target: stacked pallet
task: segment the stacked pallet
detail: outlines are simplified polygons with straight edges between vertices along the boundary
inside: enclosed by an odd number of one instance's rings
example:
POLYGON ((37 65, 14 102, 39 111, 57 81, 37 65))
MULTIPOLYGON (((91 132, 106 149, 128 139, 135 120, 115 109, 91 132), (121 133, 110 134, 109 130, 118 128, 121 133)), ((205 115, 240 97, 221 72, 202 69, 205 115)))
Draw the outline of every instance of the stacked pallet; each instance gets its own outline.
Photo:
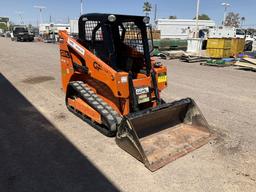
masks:
POLYGON ((250 58, 245 58, 241 59, 242 60, 236 62, 234 65, 239 67, 241 69, 247 69, 251 70, 256 71, 256 59, 250 58))

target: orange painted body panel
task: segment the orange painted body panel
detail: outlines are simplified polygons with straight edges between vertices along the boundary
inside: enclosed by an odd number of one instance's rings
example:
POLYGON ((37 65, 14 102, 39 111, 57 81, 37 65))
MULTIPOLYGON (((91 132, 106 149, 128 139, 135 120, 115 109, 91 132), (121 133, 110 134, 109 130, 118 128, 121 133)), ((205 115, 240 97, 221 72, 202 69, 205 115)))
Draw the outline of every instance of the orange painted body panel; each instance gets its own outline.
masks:
POLYGON ((100 114, 87 104, 81 99, 80 98, 72 99, 68 98, 68 104, 78 110, 82 113, 87 115, 89 117, 94 121, 95 121, 100 124, 102 123, 101 116, 100 114))
MULTIPOLYGON (((122 78, 128 77, 128 73, 124 72, 117 72, 114 70, 84 47, 75 40, 73 38, 69 37, 67 33, 61 30, 60 35, 60 36, 63 40, 64 41, 60 43, 60 51, 64 50, 68 52, 69 52, 68 47, 69 43, 67 42, 75 42, 76 45, 84 51, 80 52, 76 52, 84 59, 89 70, 89 73, 90 77, 98 80, 104 82, 107 86, 111 88, 112 91, 116 98, 117 97, 128 98, 129 96, 128 85, 128 81, 125 83, 121 83, 121 78, 124 77, 122 78), (84 54, 81 53, 84 52, 84 54)), ((76 62, 76 63, 81 65, 80 61, 79 60, 75 55, 71 55, 72 59, 71 61, 71 58, 61 57, 62 74, 62 80, 63 90, 66 91, 67 85, 74 73, 72 62, 76 62)))
MULTIPOLYGON (((61 40, 60 41, 61 66, 62 86, 64 92, 66 92, 69 81, 77 81, 77 80, 86 82, 100 97, 118 112, 122 115, 126 115, 130 113, 130 94, 128 80, 128 73, 124 71, 118 72, 113 69, 87 49, 77 41, 69 36, 65 31, 60 31, 59 35, 61 40), (88 73, 87 74, 74 71, 73 63, 83 66, 81 62, 77 55, 79 55, 85 62, 88 69, 88 73), (71 47, 74 51, 74 53, 69 51, 71 47)), ((149 87, 153 88, 151 77, 141 73, 138 73, 136 79, 133 79, 133 83, 135 88, 145 87, 149 87)), ((166 67, 162 66, 152 68, 156 73, 156 78, 158 78, 158 74, 162 73, 166 73, 166 67)), ((158 88, 160 93, 167 86, 167 82, 158 83, 158 88)), ((152 66, 154 66, 155 61, 152 59, 152 66)), ((155 101, 153 101, 152 106, 156 105, 155 101)), ((154 99, 154 92, 152 96, 154 99)))

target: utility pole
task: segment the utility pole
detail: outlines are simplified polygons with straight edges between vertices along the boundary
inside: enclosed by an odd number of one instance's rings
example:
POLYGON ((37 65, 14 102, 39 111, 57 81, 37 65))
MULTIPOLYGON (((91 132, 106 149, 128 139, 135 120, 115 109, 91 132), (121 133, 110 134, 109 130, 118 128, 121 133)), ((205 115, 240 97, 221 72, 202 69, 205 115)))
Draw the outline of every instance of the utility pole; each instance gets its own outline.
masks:
POLYGON ((40 13, 40 24, 44 23, 43 22, 43 20, 42 11, 45 9, 47 8, 45 6, 41 6, 35 5, 34 8, 38 9, 40 13))
POLYGON ((195 33, 196 37, 197 39, 199 36, 199 24, 198 17, 199 19, 199 14, 200 0, 197 0, 196 16, 196 35, 195 33))
POLYGON ((83 13, 83 4, 84 4, 83 0, 80 0, 80 17, 83 13))
POLYGON ((156 23, 157 17, 157 4, 155 4, 154 15, 154 20, 156 23))
POLYGON ((229 3, 226 3, 224 2, 220 5, 224 6, 224 10, 223 23, 223 27, 225 25, 226 17, 227 8, 231 6, 229 3))
POLYGON ((154 22, 153 26, 156 30, 157 20, 157 10, 158 12, 157 4, 155 4, 154 7, 154 22))

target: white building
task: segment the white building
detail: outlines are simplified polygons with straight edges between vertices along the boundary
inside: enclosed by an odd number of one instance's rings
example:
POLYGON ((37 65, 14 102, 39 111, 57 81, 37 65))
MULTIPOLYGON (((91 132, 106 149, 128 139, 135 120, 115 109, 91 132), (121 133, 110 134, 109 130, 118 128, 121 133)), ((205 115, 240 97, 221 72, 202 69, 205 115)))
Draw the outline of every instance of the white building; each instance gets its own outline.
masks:
POLYGON ((78 20, 73 19, 75 20, 70 20, 70 33, 73 34, 78 34, 79 33, 78 24, 78 20))
MULTIPOLYGON (((176 38, 185 39, 194 37, 196 30, 196 20, 188 19, 159 19, 156 21, 157 25, 156 24, 157 29, 161 31, 161 39, 166 38, 176 38)), ((198 23, 199 29, 206 29, 215 27, 215 22, 211 20, 199 20, 198 23)))
POLYGON ((40 24, 39 27, 39 34, 49 34, 49 33, 54 31, 57 35, 59 31, 62 30, 66 30, 69 34, 70 32, 70 25, 68 24, 56 24, 50 23, 46 23, 44 24, 40 24))
POLYGON ((10 24, 10 22, 9 24, 10 20, 9 17, 0 17, 0 23, 2 23, 6 24, 7 28, 9 28, 10 24))

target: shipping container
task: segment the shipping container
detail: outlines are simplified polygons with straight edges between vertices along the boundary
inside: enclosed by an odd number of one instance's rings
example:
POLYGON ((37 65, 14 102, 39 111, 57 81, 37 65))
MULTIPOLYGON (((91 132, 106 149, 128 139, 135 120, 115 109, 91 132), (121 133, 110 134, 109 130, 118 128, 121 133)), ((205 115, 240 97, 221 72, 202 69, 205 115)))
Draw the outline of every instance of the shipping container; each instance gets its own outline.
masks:
POLYGON ((231 56, 231 52, 230 49, 216 49, 210 48, 212 49, 207 49, 207 55, 212 58, 227 58, 231 56))
POLYGON ((207 44, 207 53, 209 57, 216 58, 222 58, 234 56, 244 51, 245 41, 245 39, 241 38, 209 38, 207 44))
POLYGON ((230 38, 209 38, 207 42, 207 55, 212 58, 221 58, 230 57, 231 55, 231 43, 232 39, 230 38))
POLYGON ((207 45, 207 50, 208 48, 219 49, 226 49, 231 48, 231 40, 233 39, 229 38, 208 38, 207 45))
POLYGON ((243 38, 232 38, 231 45, 231 55, 233 56, 243 52, 244 51, 245 43, 245 39, 243 38))

